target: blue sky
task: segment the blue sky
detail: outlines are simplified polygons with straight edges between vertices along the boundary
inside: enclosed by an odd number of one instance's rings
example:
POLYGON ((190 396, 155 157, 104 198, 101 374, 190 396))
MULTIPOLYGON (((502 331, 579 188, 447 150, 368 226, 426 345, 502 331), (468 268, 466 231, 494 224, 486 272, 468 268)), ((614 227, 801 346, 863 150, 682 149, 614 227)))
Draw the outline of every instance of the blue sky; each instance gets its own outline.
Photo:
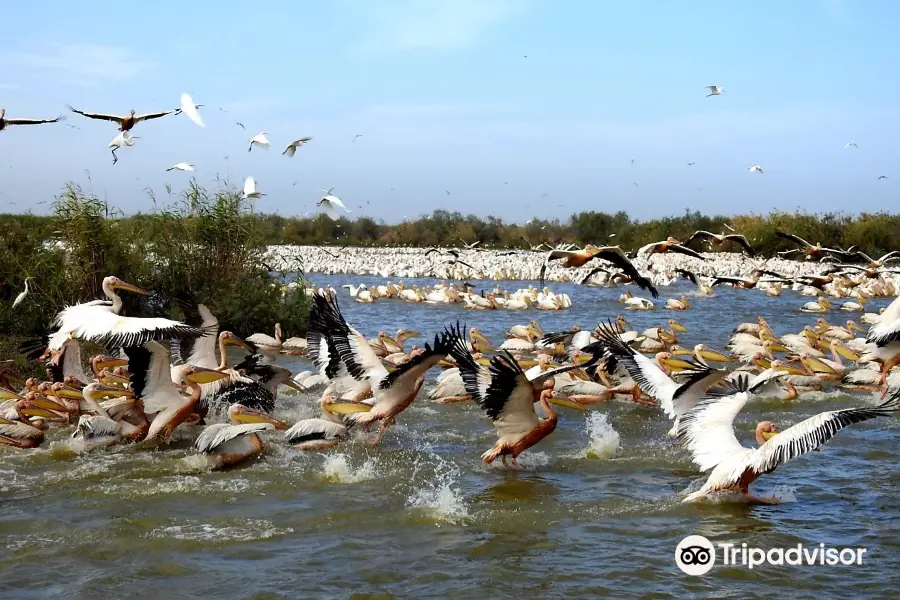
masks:
POLYGON ((66 181, 91 182, 94 191, 128 213, 151 210, 147 186, 165 200, 164 185, 181 190, 191 174, 164 170, 180 161, 197 164, 197 181, 213 185, 218 175, 236 184, 252 174, 265 194, 257 209, 293 216, 314 211, 320 188, 334 188, 354 212, 393 222, 441 208, 522 222, 531 216, 564 218, 576 210, 629 211, 636 219, 682 213, 686 208, 715 213, 767 212, 774 208, 856 212, 896 209, 900 178, 899 44, 900 4, 885 0, 814 0, 739 2, 704 1, 402 0, 342 0, 192 3, 163 1, 113 4, 106 2, 53 0, 4 6, 4 43, 0 53, 0 102, 9 117, 47 117, 65 111, 65 103, 94 112, 138 113, 176 107, 182 91, 204 104, 205 130, 179 115, 137 125, 133 133, 141 138, 113 167, 107 147, 116 125, 69 114, 69 125, 10 128, 0 133, 0 210, 44 212, 66 181), (246 152, 247 140, 260 130, 270 133, 271 150, 246 152), (315 138, 291 159, 279 154, 288 142, 306 134, 315 138), (704 85, 723 85, 725 94, 707 99, 704 85), (764 175, 746 171, 758 163, 764 175))

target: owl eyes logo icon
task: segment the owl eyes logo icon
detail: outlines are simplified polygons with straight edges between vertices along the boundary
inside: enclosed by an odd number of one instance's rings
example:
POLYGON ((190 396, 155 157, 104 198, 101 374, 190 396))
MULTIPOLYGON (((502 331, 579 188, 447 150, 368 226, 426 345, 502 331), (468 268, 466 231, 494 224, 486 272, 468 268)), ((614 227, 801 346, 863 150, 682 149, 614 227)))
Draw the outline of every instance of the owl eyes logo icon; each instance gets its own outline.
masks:
POLYGON ((708 572, 715 564, 715 550, 713 545, 707 538, 697 535, 692 535, 683 539, 676 548, 675 555, 675 560, 678 567, 686 574, 696 576, 702 575, 708 572))

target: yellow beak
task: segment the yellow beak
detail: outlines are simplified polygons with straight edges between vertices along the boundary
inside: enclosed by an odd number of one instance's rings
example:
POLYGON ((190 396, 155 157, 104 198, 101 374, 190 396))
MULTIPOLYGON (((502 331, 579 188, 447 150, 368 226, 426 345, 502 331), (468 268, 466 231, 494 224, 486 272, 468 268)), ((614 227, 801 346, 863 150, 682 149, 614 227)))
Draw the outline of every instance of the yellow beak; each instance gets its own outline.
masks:
POLYGON ((861 355, 842 344, 833 344, 832 348, 842 357, 852 361, 858 361, 861 355))
POLYGON ((778 434, 778 432, 764 432, 760 434, 762 438, 767 441, 778 434))
POLYGON ((722 353, 713 350, 707 349, 703 349, 698 352, 698 355, 706 361, 715 362, 729 362, 733 359, 731 357, 722 353))
POLYGON ((95 394, 96 396, 104 398, 117 397, 134 397, 134 391, 117 387, 101 386, 96 389, 95 394))
POLYGON ((688 328, 674 320, 670 320, 669 323, 670 327, 673 332, 688 332, 688 328))
POLYGON ((558 406, 569 408, 581 412, 587 412, 587 409, 582 405, 566 398, 554 396, 548 399, 548 403, 558 406))
POLYGON ((682 356, 691 356, 692 352, 686 348, 679 346, 675 346, 669 350, 673 355, 682 356))
POLYGON ((663 364, 670 369, 674 371, 679 371, 692 369, 696 368, 692 364, 683 360, 674 357, 672 358, 668 358, 663 360, 663 364))
POLYGON ((10 390, 4 388, 0 388, 0 400, 18 399, 20 398, 18 394, 10 390))
POLYGON ((82 391, 76 388, 69 386, 63 386, 56 390, 53 391, 53 395, 60 397, 71 399, 82 399, 83 395, 82 391))
POLYGON ((770 352, 775 353, 789 353, 791 350, 782 344, 777 343, 775 344, 771 344, 766 347, 770 352))
POLYGON ((224 341, 225 345, 232 345, 241 347, 247 350, 252 352, 253 348, 244 340, 236 336, 227 337, 224 341))
POLYGON ((777 370, 783 371, 789 374, 804 376, 812 375, 812 373, 809 369, 796 367, 796 366, 785 364, 781 364, 776 367, 777 370))
POLYGON ((66 408, 62 405, 44 396, 37 395, 30 401, 32 406, 52 411, 65 412, 66 408))
POLYGON ((109 356, 104 356, 99 359, 95 364, 98 371, 104 369, 110 369, 115 368, 121 366, 128 366, 128 361, 124 359, 111 357, 109 356))
POLYGON ((193 371, 185 376, 188 381, 199 384, 205 384, 220 380, 228 376, 227 374, 219 371, 197 367, 193 367, 193 371))
POLYGON ((283 430, 287 429, 287 425, 283 422, 265 413, 258 411, 244 408, 243 410, 235 411, 230 415, 232 420, 240 424, 267 423, 273 425, 276 430, 283 430))
POLYGON ((143 289, 128 283, 124 282, 120 282, 120 283, 113 286, 113 287, 124 290, 143 295, 148 295, 148 292, 143 289))
POLYGON ((325 402, 325 409, 334 414, 351 414, 364 412, 368 412, 372 409, 372 405, 365 403, 346 400, 339 400, 332 402, 325 402))
POLYGON ((834 368, 827 364, 815 358, 809 358, 806 362, 807 366, 815 373, 833 374, 837 374, 837 372, 834 368))
POLYGON ((38 417, 50 420, 60 419, 61 415, 46 409, 35 406, 32 406, 21 409, 22 414, 28 417, 38 417))
POLYGON ((130 379, 109 373, 104 375, 102 379, 102 383, 110 386, 119 385, 126 385, 130 383, 130 379))
POLYGON ((304 388, 298 384, 293 380, 293 379, 289 378, 283 381, 283 385, 293 389, 301 392, 305 392, 304 388))

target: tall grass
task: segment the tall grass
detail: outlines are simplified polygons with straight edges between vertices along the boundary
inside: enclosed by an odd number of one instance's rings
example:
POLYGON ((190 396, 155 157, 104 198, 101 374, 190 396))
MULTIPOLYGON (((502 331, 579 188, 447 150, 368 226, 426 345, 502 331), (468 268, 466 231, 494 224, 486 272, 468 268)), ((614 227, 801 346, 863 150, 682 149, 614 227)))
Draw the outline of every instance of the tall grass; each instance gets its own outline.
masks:
POLYGON ((53 217, 41 218, 25 215, 0 215, 0 358, 18 358, 14 345, 23 339, 46 333, 54 314, 69 304, 102 297, 102 279, 111 274, 152 291, 149 300, 125 292, 125 313, 134 316, 158 315, 178 318, 182 316, 171 300, 178 291, 190 291, 210 307, 222 326, 244 336, 257 331, 269 332, 276 321, 293 336, 304 333, 308 304, 301 287, 288 293, 283 278, 271 273, 264 263, 265 241, 258 220, 236 190, 225 186, 211 193, 193 183, 168 206, 158 206, 153 213, 125 219, 114 207, 74 184, 68 184, 53 204, 53 217), (29 296, 13 310, 12 300, 23 290, 26 277, 32 277, 29 296))

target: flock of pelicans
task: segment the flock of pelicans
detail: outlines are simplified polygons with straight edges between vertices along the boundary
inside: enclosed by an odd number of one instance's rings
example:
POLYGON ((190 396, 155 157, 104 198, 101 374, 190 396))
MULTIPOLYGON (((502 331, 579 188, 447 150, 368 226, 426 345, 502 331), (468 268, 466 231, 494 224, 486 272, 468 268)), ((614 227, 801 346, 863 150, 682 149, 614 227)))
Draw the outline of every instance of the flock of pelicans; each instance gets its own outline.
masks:
MULTIPOLYGON (((49 427, 73 427, 71 447, 80 453, 121 443, 169 443, 176 428, 201 429, 193 445, 213 469, 235 465, 264 451, 263 431, 283 430, 284 442, 304 451, 328 449, 379 426, 368 444, 377 445, 388 427, 417 399, 430 368, 443 368, 428 398, 443 403, 474 401, 492 422, 498 439, 482 460, 517 467, 516 457, 554 432, 558 421, 554 406, 585 412, 585 406, 618 398, 658 407, 673 424, 669 434, 690 453, 699 470, 711 472, 704 486, 684 499, 690 501, 724 493, 763 503, 773 500, 750 496, 749 485, 791 458, 816 450, 847 425, 892 414, 900 408, 900 373, 891 372, 900 361, 900 298, 879 314, 863 313, 861 321, 870 325, 867 332, 853 320, 840 327, 822 319, 798 333, 777 335, 764 319, 738 325, 724 352, 700 344, 692 349, 678 347, 678 334, 687 329, 672 319, 667 327, 635 332, 622 316, 591 329, 545 333, 535 321, 511 328, 497 351, 478 329, 449 324, 420 347, 404 347, 419 332, 403 330, 368 340, 343 318, 334 292, 315 291, 306 338, 284 339, 277 324, 274 337, 258 333, 244 340, 218 327, 217 319, 188 292, 176 298, 185 316, 184 321, 123 316, 119 290, 145 295, 144 290, 111 276, 102 282, 106 298, 65 308, 55 317, 52 334, 22 350, 46 365, 47 381, 19 380, 11 372, 10 363, 0 363, 0 444, 23 449, 39 447, 49 427), (833 387, 880 392, 882 400, 875 405, 824 412, 781 431, 769 420, 756 426, 757 447, 745 448, 734 434, 734 419, 746 404, 757 396, 792 399, 808 392, 833 387), (273 415, 281 385, 304 391, 325 387, 318 402, 322 416, 287 424, 273 415), (317 370, 296 375, 274 363, 279 353, 306 354, 317 370), (82 368, 81 343, 105 346, 108 353, 91 358, 89 373, 82 368), (230 368, 228 348, 245 348, 247 356, 230 368)), ((821 290, 845 284, 822 281, 821 290)))

